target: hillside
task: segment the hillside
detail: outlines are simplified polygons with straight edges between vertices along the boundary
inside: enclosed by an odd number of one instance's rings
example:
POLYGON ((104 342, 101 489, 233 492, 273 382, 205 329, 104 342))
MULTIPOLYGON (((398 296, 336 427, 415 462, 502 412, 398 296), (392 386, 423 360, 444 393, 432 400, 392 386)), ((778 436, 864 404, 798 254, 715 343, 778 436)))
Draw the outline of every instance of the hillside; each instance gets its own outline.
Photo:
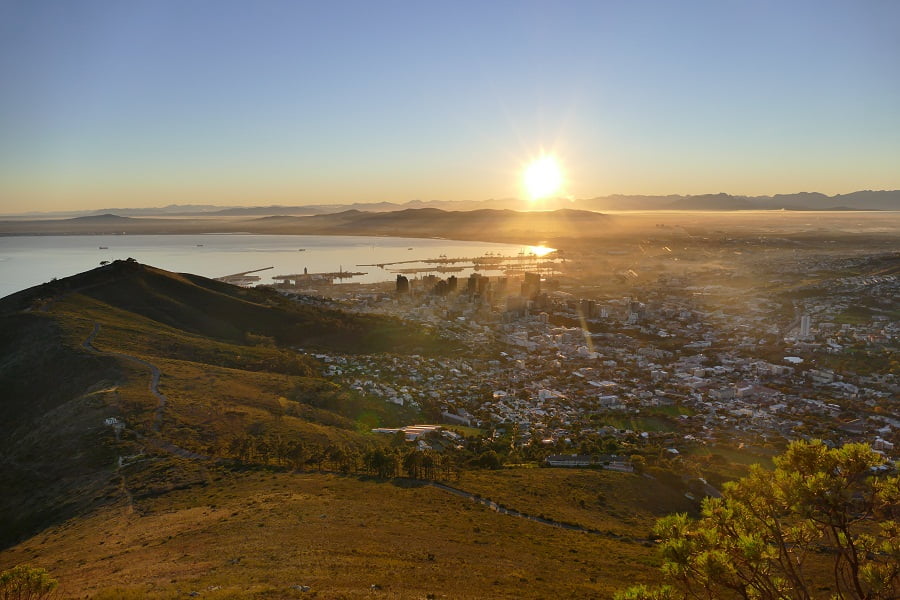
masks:
POLYGON ((403 425, 419 418, 415 411, 358 394, 321 378, 318 362, 293 346, 343 352, 433 353, 454 349, 446 343, 406 329, 402 323, 298 306, 266 291, 242 289, 192 275, 171 273, 127 260, 11 295, 0 302, 0 465, 0 570, 25 562, 49 569, 60 581, 61 598, 170 598, 196 591, 209 598, 299 598, 301 584, 329 599, 384 593, 385 597, 520 598, 607 596, 631 582, 653 580, 658 559, 645 536, 656 516, 695 508, 677 490, 635 474, 539 469, 455 473, 439 455, 430 454, 434 474, 454 489, 403 479, 384 480, 370 475, 376 457, 413 451, 369 432, 376 425, 403 425), (487 497, 522 515, 503 514, 473 500, 487 497))
MULTIPOLYGON (((22 562, 44 565, 59 579, 62 598, 133 599, 170 599, 198 592, 201 598, 276 599, 313 597, 326 598, 606 598, 632 583, 656 579, 658 560, 653 545, 637 539, 571 531, 505 515, 434 487, 335 475, 264 470, 238 472, 215 468, 198 469, 176 489, 163 493, 144 493, 130 467, 123 472, 131 493, 97 510, 43 531, 37 536, 0 553, 0 568, 22 562)), ((624 480, 649 483, 646 479, 619 473, 600 474, 604 485, 615 485, 624 480)), ((613 515, 631 512, 634 499, 623 502, 611 500, 606 510, 613 515)), ((642 493, 653 493, 653 486, 643 486, 642 493)), ((159 467, 157 477, 166 475, 159 467)))
POLYGON ((360 316, 350 317, 344 314, 296 304, 285 299, 272 290, 242 288, 195 275, 171 273, 131 261, 116 261, 111 264, 72 277, 61 279, 28 289, 0 300, 0 314, 16 310, 24 310, 75 295, 92 299, 116 309, 136 314, 183 331, 217 339, 244 343, 248 334, 267 336, 282 345, 320 346, 338 350, 366 352, 392 350, 401 351, 434 349, 435 341, 405 329, 397 322, 360 316))
POLYGON ((322 447, 347 445, 362 448, 369 442, 357 432, 356 418, 366 413, 370 421, 401 424, 411 417, 399 407, 374 404, 336 389, 318 377, 315 361, 288 348, 295 346, 353 352, 432 352, 442 346, 436 339, 408 330, 398 321, 353 316, 292 303, 269 291, 243 289, 193 275, 175 274, 125 260, 5 297, 0 304, 0 385, 4 391, 0 405, 0 488, 0 543, 6 543, 46 522, 69 516, 109 494, 110 466, 120 457, 174 445, 193 454, 222 454, 229 443, 251 430, 260 435, 293 435, 322 447), (119 436, 102 422, 112 416, 127 424, 119 436), (159 373, 157 391, 147 384, 154 369, 159 373), (303 402, 312 394, 319 397, 316 406, 303 402), (328 411, 328 406, 341 407, 341 412, 328 411))

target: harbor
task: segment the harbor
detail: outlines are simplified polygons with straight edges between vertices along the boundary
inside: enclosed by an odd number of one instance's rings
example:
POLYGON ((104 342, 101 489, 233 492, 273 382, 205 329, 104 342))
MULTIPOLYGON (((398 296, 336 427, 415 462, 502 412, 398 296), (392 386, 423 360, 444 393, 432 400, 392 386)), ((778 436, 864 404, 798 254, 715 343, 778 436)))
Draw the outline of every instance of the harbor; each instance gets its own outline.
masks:
MULTIPOLYGON (((442 254, 435 258, 400 260, 366 264, 356 264, 357 268, 375 267, 391 275, 390 279, 397 275, 415 276, 446 275, 485 272, 501 273, 505 275, 520 276, 526 272, 533 272, 543 275, 551 275, 558 272, 555 253, 551 251, 541 255, 523 252, 513 255, 489 252, 481 256, 471 257, 452 257, 442 254)), ((341 265, 338 271, 310 272, 305 266, 302 273, 293 273, 273 275, 269 278, 276 287, 284 289, 295 289, 339 284, 351 279, 369 276, 369 271, 345 271, 341 265)), ((218 281, 244 286, 258 285, 262 278, 254 274, 275 268, 273 266, 241 272, 217 278, 218 281)))
POLYGON ((555 251, 547 248, 548 252, 540 255, 534 252, 521 252, 515 256, 489 252, 482 256, 470 257, 449 257, 443 254, 436 258, 409 260, 401 260, 381 263, 357 264, 356 267, 376 267, 394 274, 412 275, 425 274, 444 274, 461 273, 468 270, 473 272, 488 271, 501 272, 507 275, 520 275, 525 272, 535 272, 548 275, 557 273, 555 251), (413 266, 403 266, 399 268, 394 268, 403 265, 422 265, 417 267, 413 266))
POLYGON ((303 287, 311 285, 317 285, 326 284, 331 285, 338 281, 367 275, 369 273, 363 272, 353 272, 345 271, 341 268, 338 272, 309 273, 306 268, 302 274, 275 275, 271 278, 278 283, 278 287, 303 287))
POLYGON ((251 274, 273 269, 273 266, 252 270, 251 270, 216 278, 214 280, 245 287, 256 284, 261 280, 261 277, 251 274))

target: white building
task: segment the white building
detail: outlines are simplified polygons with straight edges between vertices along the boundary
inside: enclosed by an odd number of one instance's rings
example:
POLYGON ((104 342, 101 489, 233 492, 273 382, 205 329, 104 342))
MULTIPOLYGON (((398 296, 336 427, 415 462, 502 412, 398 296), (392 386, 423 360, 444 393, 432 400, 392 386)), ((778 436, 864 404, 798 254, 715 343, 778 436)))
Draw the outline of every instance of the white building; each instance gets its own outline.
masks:
POLYGON ((800 337, 803 338, 809 337, 810 333, 811 324, 811 320, 810 315, 806 314, 801 317, 800 328, 800 337))

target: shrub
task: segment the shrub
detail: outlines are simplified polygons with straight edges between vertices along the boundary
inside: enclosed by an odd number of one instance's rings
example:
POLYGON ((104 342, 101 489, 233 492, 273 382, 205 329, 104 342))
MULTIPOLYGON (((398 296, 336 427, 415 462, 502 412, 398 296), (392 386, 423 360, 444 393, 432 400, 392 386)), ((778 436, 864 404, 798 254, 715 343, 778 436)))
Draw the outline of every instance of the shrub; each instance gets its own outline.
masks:
POLYGON ((45 569, 24 565, 20 565, 0 573, 0 600, 41 600, 49 598, 58 585, 57 581, 51 577, 45 569))

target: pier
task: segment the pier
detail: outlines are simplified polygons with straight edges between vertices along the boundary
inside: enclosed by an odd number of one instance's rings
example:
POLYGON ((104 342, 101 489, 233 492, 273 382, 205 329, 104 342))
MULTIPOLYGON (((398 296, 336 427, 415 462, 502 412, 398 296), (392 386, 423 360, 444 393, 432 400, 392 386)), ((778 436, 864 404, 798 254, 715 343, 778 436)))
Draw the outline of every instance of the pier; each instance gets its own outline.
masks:
MULTIPOLYGON (((489 254, 483 256, 470 258, 465 257, 453 258, 442 256, 435 258, 397 261, 371 264, 357 264, 356 267, 376 267, 384 269, 385 267, 398 265, 422 263, 426 264, 453 265, 459 263, 470 263, 477 266, 490 265, 496 265, 508 262, 521 262, 526 261, 533 262, 537 259, 544 258, 532 253, 521 253, 518 255, 512 256, 508 256, 489 254)), ((554 259, 545 259, 551 261, 554 259)))
POLYGON ((442 255, 437 258, 395 261, 391 262, 368 264, 358 264, 357 267, 377 267, 395 274, 416 275, 425 273, 430 274, 438 273, 442 274, 457 273, 470 269, 476 272, 481 271, 502 271, 508 275, 515 275, 527 272, 551 273, 555 271, 556 262, 552 252, 546 256, 540 256, 532 252, 527 253, 522 252, 517 255, 510 256, 490 253, 477 257, 449 257, 442 255), (416 266, 402 267, 402 265, 420 265, 416 266))
POLYGON ((410 268, 390 269, 390 273, 405 274, 432 273, 436 272, 439 273, 453 273, 460 272, 468 268, 474 268, 470 265, 466 265, 462 266, 452 266, 454 267, 447 266, 410 268))
POLYGON ((328 284, 333 284, 335 280, 348 279, 354 277, 367 275, 367 272, 352 272, 340 270, 339 272, 311 273, 280 275, 273 276, 272 279, 281 282, 281 286, 289 286, 298 287, 302 285, 317 284, 327 283, 328 284))
POLYGON ((242 272, 217 278, 214 280, 236 285, 247 286, 260 280, 260 277, 251 274, 275 268, 272 266, 267 267, 243 272, 242 272))

